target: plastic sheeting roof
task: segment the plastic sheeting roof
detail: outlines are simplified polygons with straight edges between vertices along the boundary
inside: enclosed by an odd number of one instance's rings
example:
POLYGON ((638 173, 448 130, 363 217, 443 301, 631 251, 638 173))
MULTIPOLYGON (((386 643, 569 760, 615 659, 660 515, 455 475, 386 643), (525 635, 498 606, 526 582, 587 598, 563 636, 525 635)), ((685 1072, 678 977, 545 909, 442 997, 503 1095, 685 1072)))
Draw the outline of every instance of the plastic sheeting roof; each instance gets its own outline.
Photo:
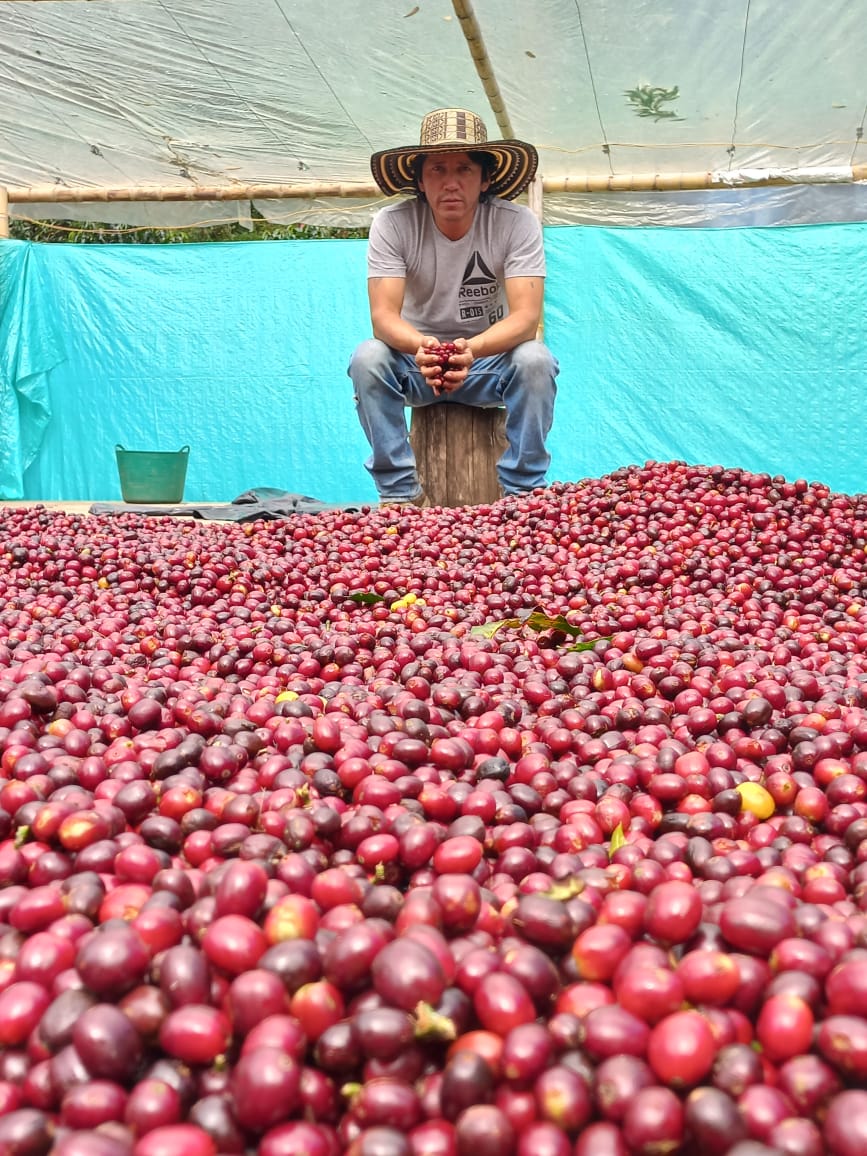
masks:
POLYGON ((415 143, 423 114, 444 104, 468 107, 483 115, 491 137, 511 135, 531 141, 539 148, 546 224, 591 220, 707 223, 707 193, 566 193, 563 183, 654 176, 715 173, 714 184, 737 184, 745 174, 788 178, 790 186, 714 194, 715 211, 742 223, 867 218, 867 184, 851 184, 853 166, 867 165, 863 134, 867 112, 867 19, 858 0, 592 0, 315 0, 0 0, 0 185, 10 187, 13 214, 166 224, 246 216, 251 199, 272 218, 323 224, 365 224, 379 200, 372 191, 352 199, 317 196, 317 185, 371 182, 367 158, 378 148, 415 143), (238 187, 236 201, 76 206, 16 202, 16 190, 56 188, 238 187), (241 185, 309 185, 311 197, 278 202, 249 195, 241 185))

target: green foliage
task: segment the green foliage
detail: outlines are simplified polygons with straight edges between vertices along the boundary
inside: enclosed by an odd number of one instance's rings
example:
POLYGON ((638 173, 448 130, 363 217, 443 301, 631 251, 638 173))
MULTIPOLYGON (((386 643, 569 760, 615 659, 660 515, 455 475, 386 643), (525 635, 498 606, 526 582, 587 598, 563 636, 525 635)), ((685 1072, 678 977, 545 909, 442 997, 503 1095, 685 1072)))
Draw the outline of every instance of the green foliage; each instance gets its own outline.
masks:
MULTIPOLYGON (((515 618, 489 622, 472 627, 469 635, 479 637, 492 638, 503 629, 520 630, 526 627, 544 635, 539 644, 550 648, 562 645, 570 636, 574 638, 580 636, 579 628, 570 623, 563 615, 552 616, 539 607, 526 610, 520 610, 515 618)), ((572 651, 592 650, 595 646, 596 640, 578 642, 573 646, 567 648, 572 651)))
POLYGON ((361 238, 367 237, 367 228, 327 228, 300 224, 284 225, 271 223, 252 208, 252 228, 248 228, 235 221, 212 226, 172 229, 145 228, 70 220, 36 221, 12 219, 10 233, 12 238, 30 241, 93 244, 165 244, 270 240, 361 238))
POLYGON ((626 90, 624 94, 632 106, 637 116, 646 118, 651 117, 657 121, 664 119, 683 120, 674 110, 661 108, 662 104, 676 100, 679 96, 679 87, 675 86, 669 89, 658 86, 641 85, 632 90, 626 90))

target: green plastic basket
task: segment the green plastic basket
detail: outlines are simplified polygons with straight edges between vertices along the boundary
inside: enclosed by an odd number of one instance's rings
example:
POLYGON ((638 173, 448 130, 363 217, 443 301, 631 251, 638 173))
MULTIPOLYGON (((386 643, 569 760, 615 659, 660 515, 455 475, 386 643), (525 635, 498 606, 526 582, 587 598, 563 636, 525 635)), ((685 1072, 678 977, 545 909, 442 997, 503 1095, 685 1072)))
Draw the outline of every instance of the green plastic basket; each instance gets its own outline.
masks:
POLYGON ((115 451, 123 500, 128 503, 179 503, 183 497, 190 446, 185 446, 176 452, 131 451, 118 444, 115 451))

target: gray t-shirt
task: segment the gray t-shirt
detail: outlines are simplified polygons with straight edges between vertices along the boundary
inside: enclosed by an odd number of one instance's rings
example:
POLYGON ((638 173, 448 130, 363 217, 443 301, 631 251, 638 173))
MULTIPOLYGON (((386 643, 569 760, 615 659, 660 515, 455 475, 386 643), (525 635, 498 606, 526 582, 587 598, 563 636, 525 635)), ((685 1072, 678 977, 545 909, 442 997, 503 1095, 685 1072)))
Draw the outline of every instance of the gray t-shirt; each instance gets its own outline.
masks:
POLYGON ((541 226, 530 208, 497 198, 479 204, 470 231, 457 242, 447 239, 436 226, 428 205, 416 198, 384 206, 372 220, 368 248, 368 277, 398 277, 406 279, 402 316, 422 333, 444 341, 478 334, 508 314, 504 280, 511 277, 545 277, 545 261, 541 226))

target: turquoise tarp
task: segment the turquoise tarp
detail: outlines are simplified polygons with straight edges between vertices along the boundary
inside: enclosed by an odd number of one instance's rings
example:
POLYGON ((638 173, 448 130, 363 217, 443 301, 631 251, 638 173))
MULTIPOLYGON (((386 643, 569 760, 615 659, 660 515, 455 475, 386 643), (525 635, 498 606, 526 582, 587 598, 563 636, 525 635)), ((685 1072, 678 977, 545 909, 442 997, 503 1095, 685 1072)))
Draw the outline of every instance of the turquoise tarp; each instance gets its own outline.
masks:
MULTIPOLYGON (((270 486, 338 503, 373 499, 374 491, 362 464, 368 450, 355 417, 346 367, 352 347, 368 334, 364 241, 302 241, 154 246, 66 246, 3 241, 0 249, 0 497, 40 500, 119 500, 115 447, 164 451, 191 445, 185 500, 224 502, 253 487, 270 486)), ((713 463, 819 481, 846 492, 867 491, 861 432, 867 417, 867 280, 862 273, 867 224, 764 229, 548 227, 545 337, 561 363, 551 479, 577 480, 650 459, 713 463)))

